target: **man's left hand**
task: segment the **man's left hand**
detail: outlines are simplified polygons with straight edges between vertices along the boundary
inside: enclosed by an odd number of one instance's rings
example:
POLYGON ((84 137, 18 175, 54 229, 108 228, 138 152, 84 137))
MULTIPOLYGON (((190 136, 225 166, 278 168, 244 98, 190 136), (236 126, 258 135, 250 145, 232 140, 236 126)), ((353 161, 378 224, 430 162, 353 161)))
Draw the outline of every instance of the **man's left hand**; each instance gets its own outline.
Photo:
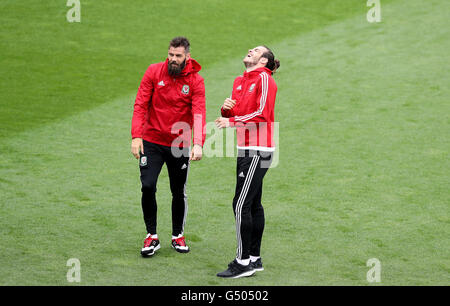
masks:
POLYGON ((200 145, 196 144, 192 148, 190 156, 190 160, 195 161, 201 160, 202 158, 202 147, 200 145))

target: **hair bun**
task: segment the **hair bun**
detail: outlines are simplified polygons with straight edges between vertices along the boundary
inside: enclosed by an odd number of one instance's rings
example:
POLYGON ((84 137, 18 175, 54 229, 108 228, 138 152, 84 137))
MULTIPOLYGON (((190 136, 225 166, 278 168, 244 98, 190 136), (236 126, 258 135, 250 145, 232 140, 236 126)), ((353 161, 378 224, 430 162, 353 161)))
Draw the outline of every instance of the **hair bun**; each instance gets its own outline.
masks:
POLYGON ((280 61, 277 59, 274 60, 275 64, 277 70, 280 66, 280 61))
POLYGON ((280 61, 277 59, 275 59, 274 62, 274 69, 272 71, 274 74, 280 66, 280 61))

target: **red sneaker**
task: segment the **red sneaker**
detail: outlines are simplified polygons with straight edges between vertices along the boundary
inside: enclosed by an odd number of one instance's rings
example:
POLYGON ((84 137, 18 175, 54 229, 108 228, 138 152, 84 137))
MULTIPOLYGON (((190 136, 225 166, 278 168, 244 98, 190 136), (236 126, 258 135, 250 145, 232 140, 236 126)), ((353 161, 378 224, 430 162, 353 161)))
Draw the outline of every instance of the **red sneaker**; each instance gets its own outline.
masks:
POLYGON ((172 241, 172 246, 176 251, 181 253, 185 253, 189 252, 189 248, 186 244, 185 239, 185 237, 180 235, 176 238, 173 238, 172 241))
POLYGON ((145 257, 150 256, 152 256, 159 248, 160 250, 160 243, 158 238, 152 238, 150 234, 149 233, 144 241, 144 246, 141 250, 141 255, 145 257))

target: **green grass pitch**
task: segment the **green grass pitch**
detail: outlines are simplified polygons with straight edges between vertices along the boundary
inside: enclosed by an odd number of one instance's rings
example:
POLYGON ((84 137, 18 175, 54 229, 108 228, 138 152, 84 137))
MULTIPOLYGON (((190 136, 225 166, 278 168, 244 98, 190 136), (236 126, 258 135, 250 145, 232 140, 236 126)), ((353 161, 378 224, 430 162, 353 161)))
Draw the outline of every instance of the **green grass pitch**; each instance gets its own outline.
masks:
POLYGON ((450 24, 448 18, 449 2, 436 0, 381 0, 382 21, 378 23, 368 23, 366 0, 271 1, 136 1, 130 2, 81 0, 81 23, 68 23, 66 1, 3 0, 0 4, 0 285, 450 285, 449 162, 450 107, 449 102, 450 24), (165 60, 169 39, 182 34, 191 40, 192 56, 202 64, 207 94, 207 121, 213 122, 225 97, 229 96, 234 77, 243 72, 242 59, 248 49, 262 43, 271 47, 282 65, 275 77, 278 87, 275 118, 279 123, 279 164, 266 174, 263 196, 266 218, 262 250, 265 271, 247 279, 223 280, 215 276, 235 256, 235 227, 231 204, 234 191, 235 158, 205 158, 191 166, 188 185, 189 208, 186 233, 192 252, 180 255, 170 248, 170 196, 167 172, 164 168, 158 181, 158 232, 163 246, 153 258, 143 259, 139 253, 145 234, 140 203, 140 184, 137 164, 130 152, 130 123, 134 98, 141 78, 149 63, 165 60), (366 261, 376 257, 381 263, 381 283, 368 283, 366 261), (66 261, 77 257, 81 264, 81 283, 68 283, 66 261))

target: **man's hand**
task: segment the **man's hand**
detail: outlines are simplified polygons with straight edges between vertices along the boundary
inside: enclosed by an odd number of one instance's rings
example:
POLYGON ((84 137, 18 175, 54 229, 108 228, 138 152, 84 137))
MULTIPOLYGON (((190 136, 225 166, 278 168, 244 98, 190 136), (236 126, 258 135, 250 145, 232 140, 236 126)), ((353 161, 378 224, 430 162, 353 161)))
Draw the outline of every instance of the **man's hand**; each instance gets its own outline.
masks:
POLYGON ((229 118, 220 117, 215 120, 216 127, 217 126, 219 128, 226 128, 230 126, 229 119, 229 118))
POLYGON ((136 157, 134 158, 139 159, 140 155, 140 153, 144 154, 144 149, 143 142, 142 138, 134 138, 132 139, 131 148, 131 153, 136 157))
POLYGON ((195 144, 192 149, 189 160, 196 161, 201 160, 202 158, 202 147, 200 145, 196 144, 195 144))
POLYGON ((225 110, 229 110, 235 106, 236 102, 236 101, 229 98, 226 98, 222 107, 224 111, 225 110))

